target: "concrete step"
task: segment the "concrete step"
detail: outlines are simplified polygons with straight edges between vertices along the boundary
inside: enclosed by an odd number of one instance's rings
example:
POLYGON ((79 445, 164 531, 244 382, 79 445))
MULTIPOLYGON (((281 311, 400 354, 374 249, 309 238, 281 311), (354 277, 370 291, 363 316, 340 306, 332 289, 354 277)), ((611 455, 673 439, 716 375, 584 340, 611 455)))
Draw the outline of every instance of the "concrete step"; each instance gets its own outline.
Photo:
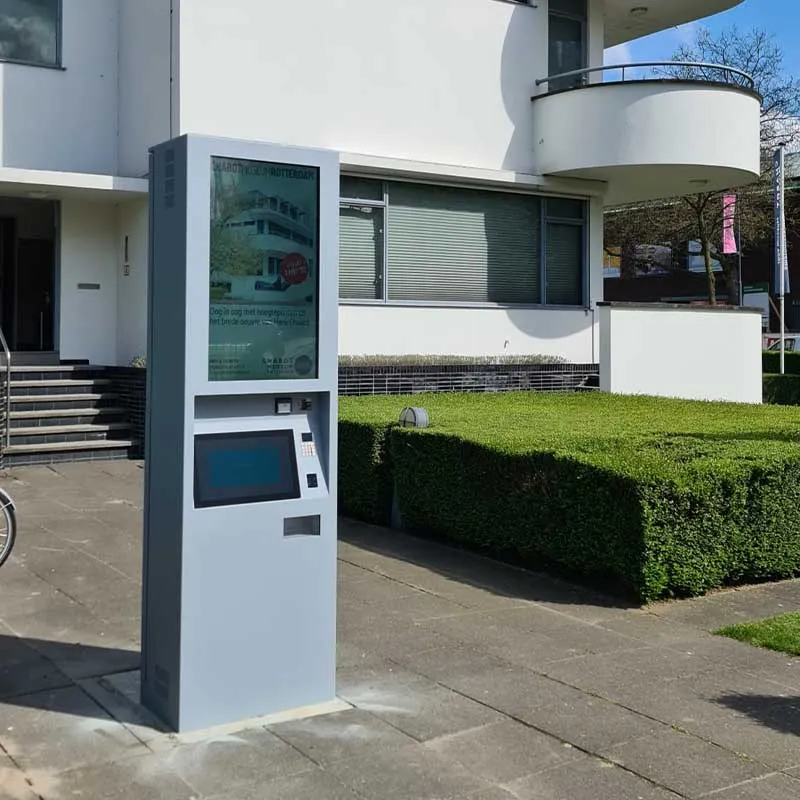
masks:
MULTIPOLYGON (((12 410, 10 417, 12 421, 39 420, 66 418, 71 418, 109 416, 121 415, 125 414, 125 409, 113 406, 99 407, 63 408, 47 410, 32 410, 26 411, 12 410)), ((80 395, 81 399, 87 395, 80 395)), ((100 398, 106 395, 99 395, 100 398)))
POLYGON ((13 444, 3 451, 3 468, 78 461, 124 459, 130 458, 136 446, 136 442, 130 439, 102 440, 39 444, 13 444))
POLYGON ((130 426, 124 422, 119 422, 80 424, 52 425, 43 425, 27 427, 11 428, 12 439, 16 437, 29 437, 63 435, 90 433, 105 433, 122 430, 129 430, 130 426))
POLYGON ((12 396, 11 401, 12 417, 17 411, 32 412, 74 410, 90 408, 102 409, 118 404, 119 396, 110 392, 86 392, 75 394, 35 394, 12 396))
POLYGON ((32 395, 53 395, 90 393, 94 390, 105 388, 111 385, 111 380, 100 378, 81 378, 77 379, 20 380, 11 380, 11 398, 32 395))

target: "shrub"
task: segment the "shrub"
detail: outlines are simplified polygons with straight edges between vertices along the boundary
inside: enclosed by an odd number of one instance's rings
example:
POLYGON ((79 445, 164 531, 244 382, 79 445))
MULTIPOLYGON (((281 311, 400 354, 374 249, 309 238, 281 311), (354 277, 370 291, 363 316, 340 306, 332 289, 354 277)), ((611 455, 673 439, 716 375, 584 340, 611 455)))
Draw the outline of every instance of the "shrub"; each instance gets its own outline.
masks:
MULTIPOLYGON (((780 353, 777 351, 764 351, 762 354, 762 372, 766 374, 780 374, 780 353)), ((786 374, 800 374, 800 352, 793 351, 784 353, 784 369, 786 374)))
MULTIPOLYGON (((414 404, 426 406, 434 424, 426 430, 391 428, 388 434, 393 478, 405 527, 453 541, 534 568, 552 567, 626 591, 646 602, 667 595, 698 594, 723 584, 788 576, 800 572, 800 413, 791 409, 579 394, 563 396, 508 394, 415 397, 414 404)), ((344 414, 370 415, 372 425, 393 420, 404 403, 404 398, 355 398, 344 414)))
POLYGON ((361 413, 351 398, 340 398, 339 445, 338 494, 341 513, 376 524, 387 525, 390 519, 392 496, 392 479, 388 449, 389 420, 385 415, 376 417, 369 407, 362 404, 361 413))
POLYGON ((763 379, 763 399, 765 403, 776 405, 800 405, 800 374, 787 374, 782 375, 778 374, 764 374, 763 379))

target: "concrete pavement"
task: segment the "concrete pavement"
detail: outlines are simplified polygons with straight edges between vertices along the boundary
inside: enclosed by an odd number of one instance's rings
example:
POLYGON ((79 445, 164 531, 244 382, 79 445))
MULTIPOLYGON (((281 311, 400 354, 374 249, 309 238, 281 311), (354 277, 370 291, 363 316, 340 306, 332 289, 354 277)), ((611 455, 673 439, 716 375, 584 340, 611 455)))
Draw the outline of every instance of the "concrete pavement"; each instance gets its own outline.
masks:
POLYGON ((85 798, 288 800, 396 800, 658 800, 711 797, 721 800, 795 800, 800 794, 800 661, 709 635, 719 625, 800 608, 800 581, 746 589, 640 610, 593 592, 396 533, 343 522, 340 534, 338 695, 352 707, 331 716, 194 737, 167 734, 137 704, 139 619, 141 466, 130 462, 109 462, 20 469, 3 481, 19 504, 20 535, 13 558, 0 572, 0 798, 15 800, 85 798))

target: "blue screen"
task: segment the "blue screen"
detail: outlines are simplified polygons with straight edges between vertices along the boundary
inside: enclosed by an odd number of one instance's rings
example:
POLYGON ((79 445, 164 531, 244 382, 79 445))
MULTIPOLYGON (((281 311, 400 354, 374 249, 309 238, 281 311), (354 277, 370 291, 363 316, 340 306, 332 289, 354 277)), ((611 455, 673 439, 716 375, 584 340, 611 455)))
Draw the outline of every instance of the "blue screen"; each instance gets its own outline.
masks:
POLYGON ((266 431, 200 435, 195 437, 195 506, 203 507, 263 502, 274 500, 297 499, 300 495, 293 431, 289 430, 266 431))
POLYGON ((248 449, 219 450, 210 453, 207 465, 210 486, 216 489, 223 489, 277 483, 280 479, 281 453, 278 447, 261 445, 248 449))

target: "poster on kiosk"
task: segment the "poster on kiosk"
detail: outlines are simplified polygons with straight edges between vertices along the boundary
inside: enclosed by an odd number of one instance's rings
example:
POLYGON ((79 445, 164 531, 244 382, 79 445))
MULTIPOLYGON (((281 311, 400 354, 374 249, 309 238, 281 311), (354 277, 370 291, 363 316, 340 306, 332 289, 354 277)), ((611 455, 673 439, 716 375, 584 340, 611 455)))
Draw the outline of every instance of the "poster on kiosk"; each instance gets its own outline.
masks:
POLYGON ((145 486, 142 649, 142 703, 179 732, 271 715, 323 713, 339 707, 335 700, 336 464, 339 165, 336 153, 189 135, 159 145, 151 151, 148 381, 145 486))

